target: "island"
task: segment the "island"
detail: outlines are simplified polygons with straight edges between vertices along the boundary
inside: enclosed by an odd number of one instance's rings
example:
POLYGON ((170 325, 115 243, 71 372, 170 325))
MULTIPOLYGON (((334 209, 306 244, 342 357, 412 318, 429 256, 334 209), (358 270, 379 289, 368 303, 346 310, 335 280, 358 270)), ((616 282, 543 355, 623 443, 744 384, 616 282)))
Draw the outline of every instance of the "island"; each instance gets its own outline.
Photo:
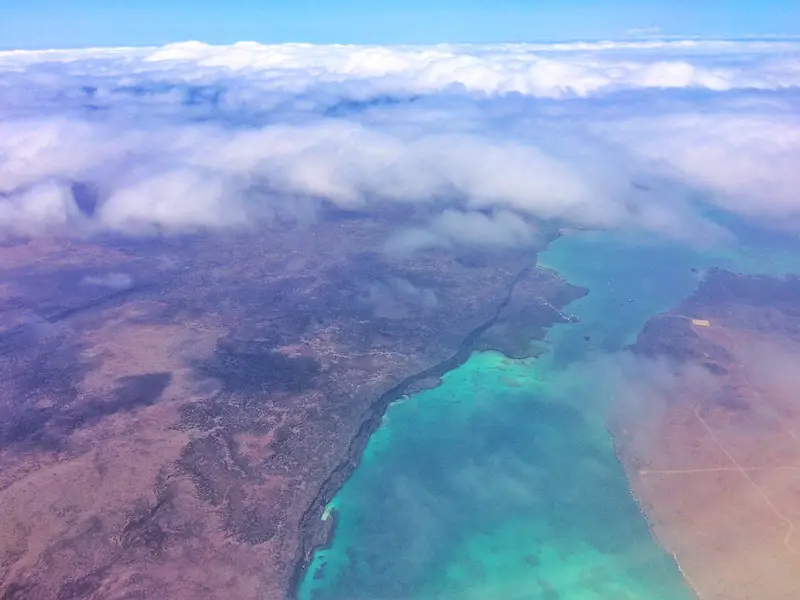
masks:
POLYGON ((800 597, 800 439, 800 281, 795 277, 745 276, 717 269, 708 271, 695 293, 672 309, 649 320, 631 348, 640 368, 650 373, 650 382, 640 382, 631 393, 619 392, 610 422, 617 450, 629 478, 633 492, 659 543, 674 555, 687 580, 703 600, 744 600, 749 599, 792 600, 800 597))

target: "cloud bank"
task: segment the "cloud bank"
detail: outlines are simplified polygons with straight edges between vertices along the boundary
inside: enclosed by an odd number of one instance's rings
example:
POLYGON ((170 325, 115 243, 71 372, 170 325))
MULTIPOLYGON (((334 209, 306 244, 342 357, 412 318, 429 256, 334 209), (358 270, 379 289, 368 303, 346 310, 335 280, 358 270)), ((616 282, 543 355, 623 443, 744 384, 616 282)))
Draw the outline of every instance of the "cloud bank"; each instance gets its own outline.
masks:
POLYGON ((530 243, 535 237, 534 221, 550 218, 583 227, 637 227, 695 241, 722 234, 705 216, 710 206, 781 224, 800 218, 800 171, 794 166, 800 154, 800 41, 672 41, 532 45, 384 47, 238 44, 221 48, 193 42, 162 47, 0 52, 0 231, 6 234, 179 231, 253 226, 272 219, 298 217, 324 201, 349 209, 375 211, 412 204, 424 222, 409 223, 390 243, 409 248, 475 243, 491 246, 530 243))

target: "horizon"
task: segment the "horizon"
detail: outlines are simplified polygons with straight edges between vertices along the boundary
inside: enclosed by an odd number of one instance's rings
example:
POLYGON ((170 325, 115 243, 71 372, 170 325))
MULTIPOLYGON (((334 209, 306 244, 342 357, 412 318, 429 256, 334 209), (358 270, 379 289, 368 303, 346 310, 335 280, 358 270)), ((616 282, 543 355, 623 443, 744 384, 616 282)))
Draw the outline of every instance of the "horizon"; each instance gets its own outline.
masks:
POLYGON ((35 0, 22 4, 0 0, 4 18, 0 24, 0 49, 60 49, 82 47, 147 47, 198 39, 213 45, 228 45, 246 38, 263 44, 426 45, 441 43, 477 44, 496 43, 529 43, 586 40, 651 39, 740 39, 797 37, 800 33, 800 6, 787 0, 730 0, 710 6, 699 6, 687 0, 642 2, 611 0, 600 6, 586 0, 524 2, 517 0, 455 2, 451 0, 375 5, 360 1, 343 3, 338 0, 307 0, 303 2, 271 2, 266 6, 251 0, 224 3, 220 0, 203 0, 199 2, 143 0, 132 6, 110 1, 101 6, 87 0, 78 0, 66 6, 54 0, 35 0))
POLYGON ((183 600, 420 600, 800 598, 794 519, 800 460, 800 176, 800 1, 723 0, 699 6, 696 0, 411 0, 370 4, 362 0, 0 0, 0 85, 0 502, 0 597, 183 600))
POLYGON ((547 38, 512 41, 508 41, 500 39, 492 41, 458 41, 452 42, 386 43, 334 42, 285 41, 277 42, 245 38, 228 42, 211 42, 201 39, 189 38, 150 44, 114 44, 47 46, 35 47, 13 47, 0 44, 0 53, 49 52, 54 51, 118 49, 148 49, 182 45, 197 44, 212 47, 227 47, 239 45, 282 46, 376 47, 397 48, 421 48, 471 46, 537 46, 550 47, 578 44, 596 45, 603 44, 615 44, 620 46, 688 42, 712 43, 717 42, 759 42, 770 43, 793 42, 800 43, 800 34, 761 34, 734 36, 727 36, 655 35, 643 36, 600 37, 596 38, 583 37, 547 38))

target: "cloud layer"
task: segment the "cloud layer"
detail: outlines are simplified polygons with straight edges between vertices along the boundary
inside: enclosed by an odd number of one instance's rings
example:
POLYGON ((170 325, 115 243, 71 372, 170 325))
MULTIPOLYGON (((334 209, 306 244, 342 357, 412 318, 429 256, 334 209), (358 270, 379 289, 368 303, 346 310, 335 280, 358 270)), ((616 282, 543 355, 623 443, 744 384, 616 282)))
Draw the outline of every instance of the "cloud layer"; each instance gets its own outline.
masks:
POLYGON ((407 47, 377 47, 239 44, 220 48, 192 42, 156 48, 0 52, 0 231, 28 234, 58 230, 81 232, 110 229, 128 232, 248 226, 270 219, 298 216, 323 200, 347 208, 378 211, 390 205, 413 204, 428 222, 410 224, 393 242, 410 247, 478 242, 483 245, 525 244, 535 237, 534 219, 557 219, 586 227, 640 227, 692 240, 720 234, 703 215, 710 205, 780 223, 800 218, 800 170, 794 167, 800 152, 800 42, 723 42, 698 40, 583 44, 407 47))

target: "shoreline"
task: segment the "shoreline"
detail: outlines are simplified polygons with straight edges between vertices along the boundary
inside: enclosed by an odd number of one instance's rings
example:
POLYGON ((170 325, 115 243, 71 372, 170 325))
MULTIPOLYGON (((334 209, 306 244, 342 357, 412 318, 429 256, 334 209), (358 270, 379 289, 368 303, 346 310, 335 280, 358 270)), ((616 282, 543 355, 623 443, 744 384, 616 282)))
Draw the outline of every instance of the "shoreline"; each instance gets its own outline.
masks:
POLYGON ((632 477, 626 464, 623 460, 617 442, 617 438, 613 431, 612 426, 606 421, 606 431, 611 441, 615 457, 623 471, 627 482, 629 492, 636 505, 638 512, 644 520, 646 524, 651 537, 655 544, 667 555, 671 557, 681 576, 697 600, 701 600, 702 596, 697 588, 685 572, 676 554, 664 546, 656 533, 656 528, 635 491, 632 477))
MULTIPOLYGON (((332 510, 328 519, 322 522, 322 514, 355 469, 359 466, 362 454, 371 436, 380 426, 384 414, 391 404, 408 393, 411 386, 427 378, 436 378, 464 364, 474 352, 474 347, 481 335, 499 320, 503 311, 511 301, 517 285, 529 271, 539 268, 552 272, 558 280, 568 285, 586 289, 583 284, 570 282, 554 267, 540 264, 537 256, 536 264, 521 270, 509 285, 506 295, 500 302, 492 316, 467 334, 453 355, 425 370, 408 376, 395 386, 380 395, 364 414, 359 429, 350 442, 344 457, 323 483, 316 496, 303 515, 300 524, 300 540, 289 588, 289 599, 297 600, 301 585, 315 556, 316 550, 330 548, 337 526, 337 510, 332 510)), ((644 519, 651 539, 674 564, 690 595, 698 600, 701 596, 691 580, 686 575, 676 556, 661 544, 654 527, 638 498, 633 486, 633 482, 620 455, 616 437, 606 414, 603 419, 605 432, 609 437, 615 459, 622 469, 625 477, 628 491, 635 503, 639 517, 644 519)), ((576 317, 567 318, 561 311, 564 307, 551 306, 567 323, 581 320, 576 317)), ((566 306, 583 296, 567 301, 566 306)))
POLYGON ((515 276, 491 317, 469 332, 451 356, 422 371, 410 375, 379 396, 364 415, 356 435, 351 439, 344 457, 327 478, 301 518, 300 525, 300 541, 288 590, 288 598, 296 600, 303 579, 317 551, 330 547, 336 527, 335 510, 324 522, 321 517, 327 506, 360 463, 362 454, 373 433, 379 428, 384 415, 391 404, 406 394, 413 384, 428 378, 438 378, 464 364, 472 354, 475 344, 481 336, 498 321, 502 312, 509 304, 515 289, 520 280, 536 266, 532 265, 523 269, 515 276))

